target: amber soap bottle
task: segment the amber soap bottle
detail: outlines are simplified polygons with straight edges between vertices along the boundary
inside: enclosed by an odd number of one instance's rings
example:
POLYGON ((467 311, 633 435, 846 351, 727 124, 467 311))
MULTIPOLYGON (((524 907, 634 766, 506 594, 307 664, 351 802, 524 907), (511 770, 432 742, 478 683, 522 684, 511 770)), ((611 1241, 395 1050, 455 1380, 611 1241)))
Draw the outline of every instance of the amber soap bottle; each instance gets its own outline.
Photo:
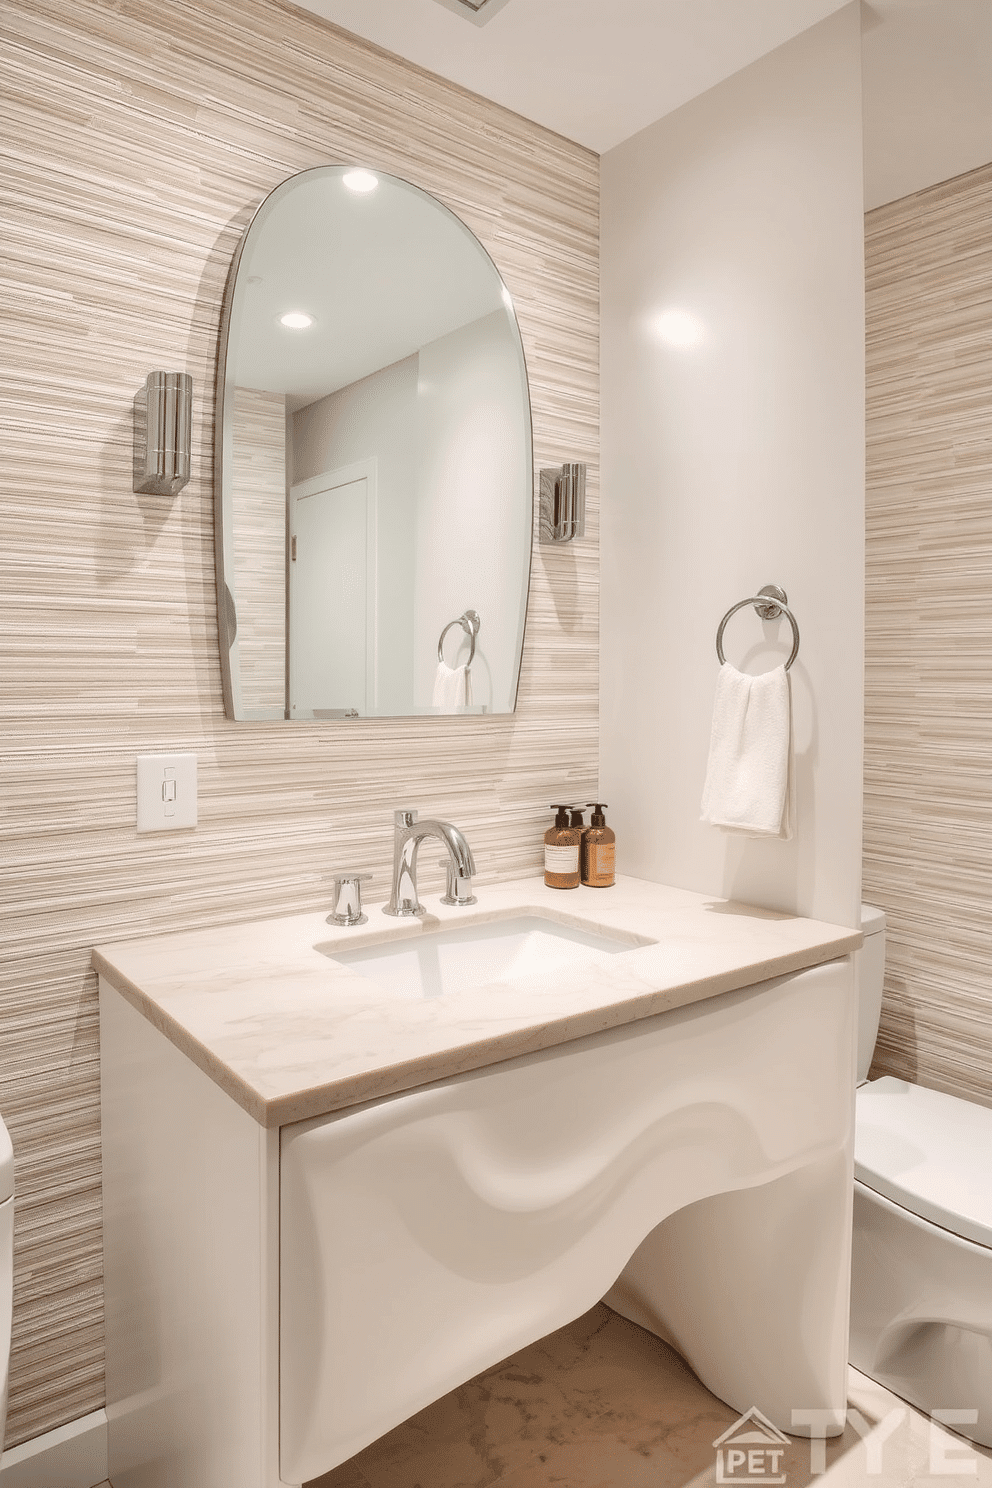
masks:
POLYGON ((609 887, 615 884, 615 833, 606 824, 605 815, 606 805, 598 803, 588 803, 592 809, 591 823, 582 836, 581 865, 581 883, 593 887, 609 887))
POLYGON ((544 836, 545 872, 545 884, 553 888, 568 889, 578 887, 580 883, 580 847, 582 830, 569 824, 569 805, 555 805, 551 807, 556 813, 554 826, 548 829, 544 836))

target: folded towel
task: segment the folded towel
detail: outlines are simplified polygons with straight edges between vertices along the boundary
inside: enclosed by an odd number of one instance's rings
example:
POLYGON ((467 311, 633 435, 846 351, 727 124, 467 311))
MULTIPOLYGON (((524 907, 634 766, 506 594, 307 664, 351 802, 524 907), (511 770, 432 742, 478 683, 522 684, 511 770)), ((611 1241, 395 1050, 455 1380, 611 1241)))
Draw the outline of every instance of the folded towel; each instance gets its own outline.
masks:
POLYGON ((471 672, 466 664, 451 669, 444 661, 439 661, 433 691, 433 708, 442 714, 453 714, 463 711, 471 704, 471 672))
POLYGON ((701 806, 701 821, 743 835, 791 838, 795 813, 790 681, 784 665, 757 676, 743 674, 725 662, 718 673, 708 765, 701 806))

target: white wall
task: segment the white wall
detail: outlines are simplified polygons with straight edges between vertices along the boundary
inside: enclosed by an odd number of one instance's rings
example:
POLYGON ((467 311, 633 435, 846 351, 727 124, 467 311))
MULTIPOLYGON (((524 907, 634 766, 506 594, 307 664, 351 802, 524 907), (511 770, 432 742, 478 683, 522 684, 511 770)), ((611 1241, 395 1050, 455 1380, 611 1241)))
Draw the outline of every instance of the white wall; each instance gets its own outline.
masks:
MULTIPOLYGON (((853 925, 860 896, 863 629, 864 423, 863 192, 859 10, 854 3, 605 155, 602 162, 602 304, 603 308, 601 786, 617 836, 622 872, 853 925), (713 643, 719 619, 731 605, 770 581, 786 588, 802 630, 802 649, 793 669, 799 830, 790 842, 734 838, 698 822, 717 666, 713 643), (694 345, 668 345, 657 323, 667 309, 685 312, 700 331, 694 345)), ((724 643, 728 660, 747 670, 769 666, 791 638, 786 620, 764 626, 749 608, 731 620, 724 643)))
POLYGON ((412 710, 412 638, 410 618, 413 603, 414 575, 411 559, 416 533, 417 402, 418 358, 414 354, 299 410, 294 416, 293 483, 375 456, 377 463, 377 712, 382 715, 405 714, 412 710))
MULTIPOLYGON (((437 666, 437 643, 442 627, 469 608, 478 611, 481 623, 472 670, 473 704, 504 712, 512 706, 526 589, 526 558, 531 528, 520 507, 530 510, 532 478, 521 417, 521 374, 515 334, 506 311, 499 309, 421 348, 418 399, 420 447, 416 556, 414 691, 417 706, 430 707, 437 666)), ((461 664, 470 654, 465 633, 456 626, 445 639, 444 656, 449 665, 461 664)))

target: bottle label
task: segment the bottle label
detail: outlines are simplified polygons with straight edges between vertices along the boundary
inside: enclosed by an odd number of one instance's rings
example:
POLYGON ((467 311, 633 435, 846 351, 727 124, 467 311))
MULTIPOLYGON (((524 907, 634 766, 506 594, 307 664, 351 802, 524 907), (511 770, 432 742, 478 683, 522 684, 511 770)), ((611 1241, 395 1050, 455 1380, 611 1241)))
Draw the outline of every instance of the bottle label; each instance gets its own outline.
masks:
POLYGON ((558 846, 545 844, 545 872, 562 875, 575 874, 579 872, 579 844, 558 846))
POLYGON ((590 877, 601 878, 612 878, 615 873, 615 843, 589 844, 589 862, 590 877))

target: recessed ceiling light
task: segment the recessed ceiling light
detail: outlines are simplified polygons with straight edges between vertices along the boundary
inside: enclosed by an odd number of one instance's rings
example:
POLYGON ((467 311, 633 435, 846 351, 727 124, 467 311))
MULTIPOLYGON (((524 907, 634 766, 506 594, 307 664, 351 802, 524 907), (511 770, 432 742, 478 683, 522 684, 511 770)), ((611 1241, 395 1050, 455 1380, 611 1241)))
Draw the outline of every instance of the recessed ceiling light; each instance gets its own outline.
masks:
POLYGON ((499 11, 507 4, 509 0, 436 0, 439 4, 479 26, 486 24, 499 11))
POLYGON ((351 191, 364 194, 372 191, 378 186, 378 178, 369 171, 362 169, 348 171, 342 178, 345 185, 351 191))
POLYGON ((290 329, 307 329, 314 323, 314 317, 302 311, 292 311, 284 314, 279 318, 280 324, 290 329))

